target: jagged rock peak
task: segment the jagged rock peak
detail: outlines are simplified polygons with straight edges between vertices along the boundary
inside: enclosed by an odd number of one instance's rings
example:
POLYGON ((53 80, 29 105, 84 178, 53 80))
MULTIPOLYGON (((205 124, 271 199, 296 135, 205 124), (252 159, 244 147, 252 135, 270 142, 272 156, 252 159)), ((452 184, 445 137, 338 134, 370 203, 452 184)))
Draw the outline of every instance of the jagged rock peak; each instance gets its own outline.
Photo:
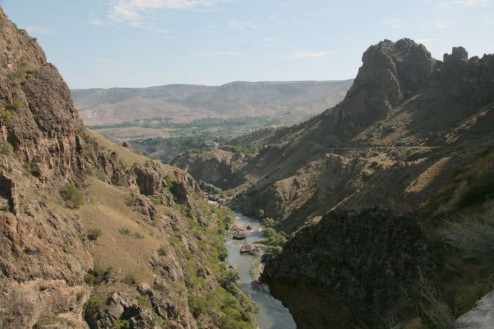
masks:
POLYGON ((445 53, 443 57, 445 63, 462 61, 463 62, 467 62, 468 60, 468 53, 464 48, 460 46, 461 47, 453 47, 452 50, 452 54, 449 54, 445 53))
POLYGON ((348 93, 350 97, 361 92, 362 87, 368 89, 370 83, 374 94, 376 91, 384 101, 388 101, 391 105, 395 105, 411 94, 419 90, 423 85, 433 71, 435 65, 435 61, 425 47, 409 39, 402 39, 395 42, 385 40, 368 48, 362 57, 363 64, 358 73, 354 85, 348 93))

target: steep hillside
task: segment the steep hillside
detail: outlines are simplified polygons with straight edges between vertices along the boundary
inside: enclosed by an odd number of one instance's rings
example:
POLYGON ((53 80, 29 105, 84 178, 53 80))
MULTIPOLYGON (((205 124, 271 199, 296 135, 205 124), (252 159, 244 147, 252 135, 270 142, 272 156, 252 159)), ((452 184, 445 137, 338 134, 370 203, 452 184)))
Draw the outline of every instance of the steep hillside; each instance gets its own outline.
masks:
MULTIPOLYGON (((483 251, 474 255, 461 251, 466 247, 458 238, 465 231, 471 241, 485 241, 481 232, 490 232, 490 221, 481 216, 484 212, 492 214, 494 137, 494 55, 469 58, 465 49, 457 47, 441 61, 433 59, 425 47, 406 38, 395 42, 386 40, 368 49, 363 56, 363 64, 353 84, 342 103, 305 122, 291 127, 254 134, 241 140, 264 145, 259 154, 228 163, 231 155, 205 154, 182 157, 175 162, 206 182, 211 175, 232 199, 232 204, 243 213, 272 219, 278 229, 292 234, 282 253, 268 262, 264 276, 275 294, 287 304, 300 328, 347 328, 362 327, 449 328, 454 318, 471 308, 477 298, 488 292, 492 283, 493 262, 483 251), (369 213, 369 207, 391 208, 369 213), (397 262, 406 265, 388 268, 397 262)), ((493 247, 487 242, 485 251, 493 247)))
POLYGON ((46 62, 45 55, 34 39, 11 23, 0 9, 0 296, 0 328, 220 328, 255 328, 253 313, 257 308, 235 283, 236 275, 225 263, 226 251, 223 240, 233 216, 228 210, 209 205, 194 180, 182 170, 157 163, 137 155, 127 148, 118 146, 84 128, 73 105, 69 90, 54 66, 46 62))
MULTIPOLYGON (((363 66, 343 102, 308 121, 288 128, 279 129, 248 141, 264 145, 261 151, 241 166, 236 165, 234 175, 230 174, 224 188, 233 188, 243 184, 247 189, 238 195, 235 204, 243 211, 254 215, 262 209, 266 216, 287 222, 285 228, 294 229, 309 217, 321 215, 334 207, 355 208, 365 204, 398 205, 405 211, 415 209, 434 193, 448 174, 448 170, 469 162, 492 142, 494 117, 492 109, 494 98, 492 91, 492 55, 486 55, 481 59, 476 57, 468 59, 464 48, 454 48, 452 55, 446 55, 444 62, 434 60, 423 46, 407 39, 396 42, 385 41, 369 48, 363 56, 363 66), (395 182, 391 187, 385 182, 395 182)), ((194 161, 179 159, 175 162, 185 168, 194 166, 194 161)), ((206 175, 196 178, 208 181, 206 175)))

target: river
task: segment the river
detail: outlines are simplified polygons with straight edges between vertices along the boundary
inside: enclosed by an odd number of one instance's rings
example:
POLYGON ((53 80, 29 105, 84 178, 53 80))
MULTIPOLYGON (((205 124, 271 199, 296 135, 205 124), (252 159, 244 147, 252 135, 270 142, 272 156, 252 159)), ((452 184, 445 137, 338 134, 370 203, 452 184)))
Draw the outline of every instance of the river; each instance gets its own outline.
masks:
POLYGON ((251 269, 260 265, 260 256, 255 256, 248 254, 240 254, 240 249, 244 244, 253 242, 263 238, 263 229, 258 220, 236 213, 236 225, 245 228, 250 225, 251 230, 246 230, 247 236, 246 240, 234 240, 231 236, 227 239, 226 244, 228 251, 228 255, 227 262, 239 272, 239 282, 241 289, 252 297, 255 302, 259 305, 260 310, 256 315, 257 323, 260 329, 296 329, 296 325, 290 313, 287 308, 283 306, 281 302, 270 295, 267 286, 254 288, 250 285, 253 280, 251 269))

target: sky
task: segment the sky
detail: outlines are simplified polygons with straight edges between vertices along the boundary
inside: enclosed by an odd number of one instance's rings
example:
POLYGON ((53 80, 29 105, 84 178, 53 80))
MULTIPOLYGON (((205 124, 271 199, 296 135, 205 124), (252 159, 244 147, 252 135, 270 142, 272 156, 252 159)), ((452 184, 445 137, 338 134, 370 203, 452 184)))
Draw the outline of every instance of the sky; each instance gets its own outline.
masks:
POLYGON ((144 87, 171 84, 190 84, 219 85, 233 81, 339 80, 355 78, 361 63, 362 53, 370 46, 386 39, 395 41, 407 37, 425 45, 435 58, 439 59, 454 46, 464 46, 472 57, 494 52, 494 0, 419 0, 415 1, 385 0, 366 1, 298 0, 0 0, 0 5, 12 21, 35 37, 46 52, 49 61, 57 66, 70 88, 144 87))

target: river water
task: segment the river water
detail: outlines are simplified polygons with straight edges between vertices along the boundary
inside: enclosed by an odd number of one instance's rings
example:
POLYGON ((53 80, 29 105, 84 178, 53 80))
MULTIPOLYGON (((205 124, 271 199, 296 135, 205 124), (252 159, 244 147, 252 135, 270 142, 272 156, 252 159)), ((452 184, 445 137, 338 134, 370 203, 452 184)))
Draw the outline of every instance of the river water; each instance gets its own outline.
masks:
POLYGON ((251 269, 260 265, 260 256, 255 256, 248 254, 240 254, 240 249, 244 244, 254 242, 263 238, 263 230, 258 220, 236 213, 236 225, 245 228, 250 225, 251 229, 246 231, 247 235, 246 240, 234 240, 231 236, 227 239, 226 244, 228 251, 228 255, 227 262, 239 272, 239 282, 241 289, 252 297, 259 306, 260 310, 256 316, 257 323, 260 329, 297 329, 292 317, 287 308, 283 306, 281 302, 270 295, 267 286, 252 288, 251 283, 253 280, 251 269))

